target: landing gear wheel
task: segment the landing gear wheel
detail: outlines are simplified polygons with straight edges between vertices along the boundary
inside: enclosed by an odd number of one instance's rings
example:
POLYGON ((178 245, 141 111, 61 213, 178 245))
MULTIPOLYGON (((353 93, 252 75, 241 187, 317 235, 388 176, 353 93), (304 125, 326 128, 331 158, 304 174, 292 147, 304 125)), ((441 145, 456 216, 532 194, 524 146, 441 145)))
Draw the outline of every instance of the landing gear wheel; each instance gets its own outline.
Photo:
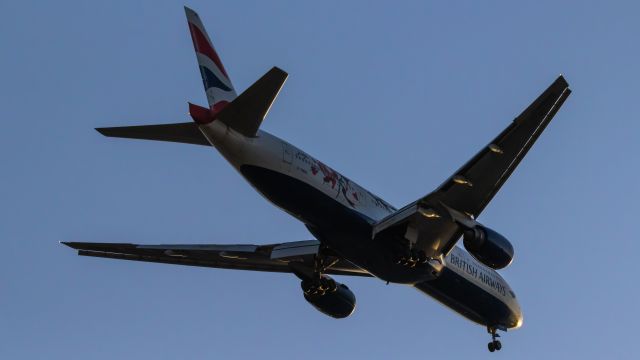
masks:
POLYGON ((310 277, 308 276, 300 277, 304 280, 301 283, 302 290, 306 296, 316 296, 321 297, 328 293, 337 291, 338 285, 331 277, 322 274, 325 270, 335 264, 339 260, 335 259, 330 259, 330 261, 319 251, 314 258, 313 271, 310 277))
POLYGON ((501 350, 502 346, 501 342, 495 338, 497 338, 501 336, 498 334, 496 329, 491 327, 488 327, 487 329, 489 333, 490 333, 492 337, 492 341, 488 344, 488 349, 490 352, 499 351, 501 350))
POLYGON ((312 282, 310 281, 302 281, 301 286, 304 293, 304 294, 309 295, 313 295, 317 294, 318 290, 318 286, 312 282))
POLYGON ((321 277, 320 282, 320 288, 324 291, 329 292, 333 292, 337 290, 337 285, 333 279, 326 277, 321 277))

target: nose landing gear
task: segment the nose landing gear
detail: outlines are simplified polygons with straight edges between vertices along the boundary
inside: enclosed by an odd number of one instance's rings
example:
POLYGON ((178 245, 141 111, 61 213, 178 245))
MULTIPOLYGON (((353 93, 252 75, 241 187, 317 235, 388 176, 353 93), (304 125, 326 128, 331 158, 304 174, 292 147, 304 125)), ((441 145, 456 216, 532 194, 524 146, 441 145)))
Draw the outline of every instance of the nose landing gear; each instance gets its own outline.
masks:
POLYGON ((492 341, 488 343, 488 349, 490 352, 499 351, 501 350, 502 346, 500 341, 495 338, 501 337, 500 336, 497 332, 496 328, 488 327, 488 331, 491 335, 492 337, 492 341))

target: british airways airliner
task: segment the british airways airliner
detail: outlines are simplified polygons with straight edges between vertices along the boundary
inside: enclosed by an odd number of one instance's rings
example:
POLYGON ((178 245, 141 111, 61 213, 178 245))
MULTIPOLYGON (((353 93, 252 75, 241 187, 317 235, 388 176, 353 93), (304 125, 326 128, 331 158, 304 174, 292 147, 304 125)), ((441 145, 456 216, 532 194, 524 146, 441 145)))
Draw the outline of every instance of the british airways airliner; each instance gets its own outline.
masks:
POLYGON ((342 275, 374 277, 386 282, 411 286, 432 297, 469 320, 486 327, 492 339, 487 345, 490 352, 501 349, 498 332, 522 326, 523 316, 514 292, 497 271, 506 267, 513 261, 514 251, 512 244, 502 235, 476 220, 517 166, 571 93, 567 83, 561 75, 528 107, 472 158, 431 193, 399 209, 391 205, 304 151, 259 128, 288 75, 275 66, 243 92, 238 95, 197 13, 185 7, 189 28, 209 105, 205 107, 189 104, 189 112, 194 122, 152 125, 100 128, 96 129, 105 136, 186 143, 214 147, 266 199, 305 224, 316 240, 260 245, 222 245, 204 244, 146 245, 121 243, 62 242, 84 256, 219 268, 290 273, 299 278, 304 298, 319 311, 334 318, 345 318, 355 310, 355 296, 347 286, 334 280, 330 275, 342 275), (463 247, 456 245, 461 238, 463 247))

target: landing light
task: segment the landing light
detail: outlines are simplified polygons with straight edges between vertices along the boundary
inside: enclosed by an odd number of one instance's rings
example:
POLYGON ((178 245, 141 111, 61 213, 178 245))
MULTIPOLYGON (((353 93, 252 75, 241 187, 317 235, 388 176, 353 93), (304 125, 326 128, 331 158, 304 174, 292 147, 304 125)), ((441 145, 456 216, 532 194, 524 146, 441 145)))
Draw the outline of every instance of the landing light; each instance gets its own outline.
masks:
POLYGON ((453 181, 458 184, 466 185, 470 187, 473 186, 471 182, 463 176, 459 175, 457 175, 453 177, 453 181))
POLYGON ((427 218, 439 218, 440 216, 435 210, 431 209, 422 209, 419 211, 421 215, 427 218))
POLYGON ((175 257, 180 257, 184 258, 187 257, 186 255, 174 252, 173 250, 167 250, 163 252, 165 253, 164 254, 168 256, 175 257))
POLYGON ((243 260, 247 260, 247 257, 243 257, 238 255, 229 253, 225 251, 219 253, 219 256, 224 258, 231 259, 243 260))
POLYGON ((491 151, 498 154, 503 154, 503 150, 497 145, 495 144, 491 144, 488 146, 491 151))

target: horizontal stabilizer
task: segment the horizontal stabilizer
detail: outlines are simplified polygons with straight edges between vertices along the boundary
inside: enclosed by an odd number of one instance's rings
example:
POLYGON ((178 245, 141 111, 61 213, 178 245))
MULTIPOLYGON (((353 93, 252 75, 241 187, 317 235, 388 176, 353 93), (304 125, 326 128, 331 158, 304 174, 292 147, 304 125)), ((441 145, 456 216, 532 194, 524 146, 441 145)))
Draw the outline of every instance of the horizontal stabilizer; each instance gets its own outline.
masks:
POLYGON ((254 137, 260 125, 266 116, 273 102, 277 96, 288 76, 286 72, 274 66, 271 70, 264 75, 234 100, 220 111, 216 117, 235 130, 248 137, 254 137))
POLYGON ((112 137, 153 140, 192 144, 210 146, 210 144, 200 131, 195 123, 191 122, 185 123, 164 124, 156 125, 129 126, 119 127, 96 128, 103 136, 112 137))

